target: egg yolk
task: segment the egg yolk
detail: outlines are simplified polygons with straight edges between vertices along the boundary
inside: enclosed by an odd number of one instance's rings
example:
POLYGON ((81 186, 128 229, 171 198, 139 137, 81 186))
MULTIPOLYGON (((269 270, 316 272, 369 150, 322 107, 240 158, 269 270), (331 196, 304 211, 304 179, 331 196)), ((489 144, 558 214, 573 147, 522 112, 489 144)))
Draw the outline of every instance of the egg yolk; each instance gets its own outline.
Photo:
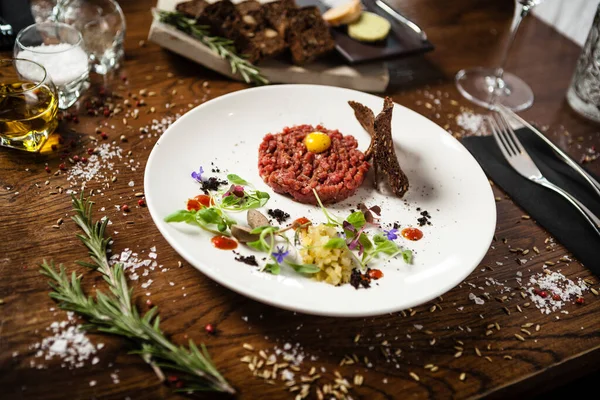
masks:
POLYGON ((309 152, 320 153, 326 151, 331 145, 331 141, 330 137, 326 134, 321 132, 312 132, 306 136, 305 140, 305 144, 309 152))

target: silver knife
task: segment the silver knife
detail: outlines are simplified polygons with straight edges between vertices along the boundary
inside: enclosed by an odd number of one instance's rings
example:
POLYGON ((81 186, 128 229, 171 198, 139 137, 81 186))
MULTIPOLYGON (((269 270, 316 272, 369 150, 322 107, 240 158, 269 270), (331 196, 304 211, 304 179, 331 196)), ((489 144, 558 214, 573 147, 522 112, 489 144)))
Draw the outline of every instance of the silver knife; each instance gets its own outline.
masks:
POLYGON ((419 35, 422 41, 427 41, 427 36, 425 32, 415 23, 398 12, 382 0, 375 0, 375 4, 399 22, 405 25, 415 32, 419 35))
POLYGON ((599 197, 600 195, 600 183, 592 176, 566 154, 558 147, 551 142, 548 138, 526 121, 511 110, 501 104, 497 104, 498 109, 504 114, 514 119, 532 131, 541 139, 545 142, 562 158, 564 162, 581 175, 592 187, 599 197))

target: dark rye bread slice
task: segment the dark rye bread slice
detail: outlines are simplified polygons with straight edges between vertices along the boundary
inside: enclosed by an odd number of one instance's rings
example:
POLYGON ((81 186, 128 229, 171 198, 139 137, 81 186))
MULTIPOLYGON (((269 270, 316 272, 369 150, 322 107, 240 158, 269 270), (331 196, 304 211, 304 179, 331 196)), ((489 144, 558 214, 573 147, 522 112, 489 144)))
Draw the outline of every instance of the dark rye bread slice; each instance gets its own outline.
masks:
POLYGON ((286 31, 289 24, 289 15, 298 8, 293 0, 280 0, 272 2, 262 4, 265 17, 271 27, 277 31, 282 37, 286 38, 286 31))
POLYGON ((249 61, 253 63, 260 59, 261 55, 260 49, 244 32, 242 19, 240 14, 233 3, 229 0, 221 0, 205 7, 203 11, 196 20, 199 24, 208 26, 212 34, 227 38, 233 41, 237 52, 246 57, 249 61))
POLYGON ((273 57, 283 52, 287 47, 284 36, 279 34, 269 23, 265 16, 266 11, 258 1, 253 0, 249 0, 235 5, 241 16, 242 25, 242 32, 254 46, 259 49, 261 58, 268 58, 273 57))
POLYGON ((367 107, 359 103, 353 101, 349 101, 349 105, 354 109, 356 118, 367 132, 371 135, 372 139, 371 144, 365 155, 365 159, 373 158, 372 164, 374 171, 374 177, 375 187, 378 187, 378 174, 380 170, 386 176, 388 183, 395 195, 402 198, 409 188, 409 182, 407 177, 402 170, 395 152, 391 129, 391 122, 394 103, 390 97, 385 97, 383 110, 373 119, 374 113, 367 107))
POLYGON ((322 18, 321 14, 318 8, 313 6, 291 11, 287 31, 287 38, 294 64, 300 65, 305 64, 333 50, 335 46, 335 42, 330 33, 329 28, 322 18))
POLYGON ((209 4, 206 0, 193 0, 192 1, 188 1, 176 4, 176 11, 183 13, 186 16, 190 18, 197 19, 203 11, 209 4))

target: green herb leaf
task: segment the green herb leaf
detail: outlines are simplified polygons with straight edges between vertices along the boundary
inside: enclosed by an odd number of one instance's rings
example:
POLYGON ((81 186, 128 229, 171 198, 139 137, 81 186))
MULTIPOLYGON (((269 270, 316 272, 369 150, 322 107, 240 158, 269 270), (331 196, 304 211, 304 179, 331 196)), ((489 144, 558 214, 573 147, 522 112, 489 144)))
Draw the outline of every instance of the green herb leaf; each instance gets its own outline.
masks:
POLYGON ((365 252, 368 252, 373 249, 373 244, 367 235, 366 235, 363 231, 359 237, 359 242, 363 245, 365 252))
POLYGON ((403 250, 401 253, 404 261, 408 264, 412 264, 413 256, 413 255, 412 251, 407 249, 408 250, 403 250))
POLYGON ((293 268, 296 272, 306 274, 312 274, 316 273, 320 271, 319 267, 313 264, 299 264, 291 262, 286 260, 285 263, 293 268))
POLYGON ((244 185, 245 186, 250 184, 247 181, 235 174, 229 174, 228 173, 227 178, 232 184, 240 185, 244 185))
POLYGON ((177 211, 176 211, 164 218, 165 223, 166 222, 194 222, 196 218, 196 212, 194 211, 183 210, 179 210, 177 211))
POLYGON ((272 225, 263 225, 265 226, 260 226, 253 229, 252 229, 250 233, 254 234, 258 234, 266 230, 273 230, 274 234, 279 228, 271 226, 272 225))
POLYGON ((346 247, 346 243, 344 239, 336 237, 330 239, 329 240, 324 246, 323 244, 323 248, 328 249, 341 248, 346 247))
POLYGON ((392 241, 388 240, 384 241, 386 242, 382 242, 378 244, 377 244, 374 250, 375 253, 384 253, 390 255, 394 254, 398 252, 398 245, 392 241))
POLYGON ((263 270, 270 273, 274 275, 279 275, 280 273, 280 268, 279 264, 275 263, 268 263, 263 270))
POLYGON ((356 211, 349 215, 346 220, 351 224, 357 229, 361 228, 366 224, 366 220, 363 213, 360 211, 356 211))
POLYGON ((373 241, 375 244, 376 245, 380 244, 386 241, 388 241, 387 237, 380 233, 378 233, 373 236, 373 241))
POLYGON ((264 245, 264 241, 259 239, 255 241, 246 243, 249 246, 259 251, 264 252, 268 252, 269 250, 269 246, 264 245))

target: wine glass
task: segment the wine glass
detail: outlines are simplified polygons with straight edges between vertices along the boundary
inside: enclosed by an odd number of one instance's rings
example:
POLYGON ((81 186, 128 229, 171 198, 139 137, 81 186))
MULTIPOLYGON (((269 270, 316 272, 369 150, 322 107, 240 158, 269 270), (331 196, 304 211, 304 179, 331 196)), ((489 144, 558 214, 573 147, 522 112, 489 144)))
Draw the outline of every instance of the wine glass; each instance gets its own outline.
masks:
POLYGON ((493 109, 495 104, 499 103, 515 111, 524 110, 532 105, 534 97, 532 90, 525 82, 515 75, 504 70, 507 58, 519 27, 524 17, 528 15, 532 9, 544 0, 515 0, 515 11, 511 25, 509 39, 503 51, 500 64, 497 68, 489 68, 479 67, 460 70, 455 77, 455 83, 460 93, 466 98, 474 103, 489 109, 493 109))

